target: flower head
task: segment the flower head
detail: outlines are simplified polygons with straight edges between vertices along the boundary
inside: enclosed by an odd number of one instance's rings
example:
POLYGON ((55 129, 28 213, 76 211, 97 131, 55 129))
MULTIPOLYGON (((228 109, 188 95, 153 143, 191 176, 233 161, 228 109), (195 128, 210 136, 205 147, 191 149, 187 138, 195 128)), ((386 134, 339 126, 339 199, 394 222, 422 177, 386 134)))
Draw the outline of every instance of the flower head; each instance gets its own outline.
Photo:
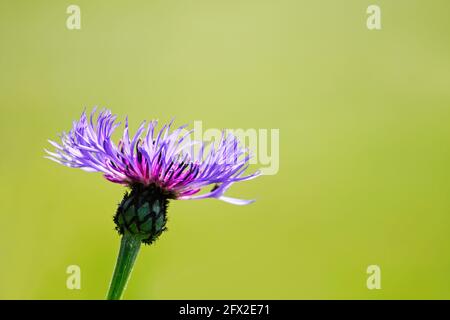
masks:
POLYGON ((254 201, 237 199, 224 196, 225 191, 234 183, 255 178, 259 172, 248 175, 243 175, 249 164, 250 155, 247 150, 240 146, 238 139, 231 134, 223 131, 220 140, 208 145, 201 141, 190 141, 193 130, 187 131, 184 126, 171 130, 172 122, 157 131, 157 121, 144 122, 140 125, 136 133, 130 138, 127 119, 121 138, 116 145, 111 137, 120 124, 108 109, 98 113, 97 118, 95 108, 89 118, 84 111, 79 120, 73 122, 73 126, 69 133, 62 133, 60 143, 48 140, 55 148, 55 152, 47 151, 48 158, 66 166, 93 172, 102 172, 109 181, 125 185, 131 188, 131 192, 126 192, 114 215, 114 220, 117 230, 122 237, 119 254, 108 294, 108 299, 120 299, 125 288, 141 244, 151 244, 166 230, 168 199, 192 199, 215 198, 235 204, 244 205, 254 201), (212 185, 210 192, 199 194, 201 190, 212 185))
POLYGON ((252 179, 259 175, 259 171, 249 175, 243 175, 249 164, 250 155, 247 149, 242 148, 238 139, 230 133, 222 132, 221 140, 210 144, 200 141, 191 141, 193 130, 187 131, 184 126, 171 130, 172 122, 157 130, 157 121, 143 122, 139 127, 136 133, 130 138, 128 120, 126 119, 122 137, 116 145, 112 139, 113 132, 121 124, 116 121, 117 117, 108 110, 102 110, 95 118, 96 112, 94 108, 89 118, 84 111, 79 120, 73 122, 73 126, 69 133, 61 133, 61 143, 49 141, 55 148, 55 152, 46 151, 50 159, 69 167, 80 168, 87 171, 102 172, 105 178, 113 182, 122 184, 132 187, 156 187, 163 192, 170 198, 185 200, 190 199, 216 198, 231 203, 241 205, 248 204, 254 201, 231 198, 224 195, 225 191, 235 182, 252 179), (202 189, 212 185, 211 191, 202 194, 198 194, 202 189))

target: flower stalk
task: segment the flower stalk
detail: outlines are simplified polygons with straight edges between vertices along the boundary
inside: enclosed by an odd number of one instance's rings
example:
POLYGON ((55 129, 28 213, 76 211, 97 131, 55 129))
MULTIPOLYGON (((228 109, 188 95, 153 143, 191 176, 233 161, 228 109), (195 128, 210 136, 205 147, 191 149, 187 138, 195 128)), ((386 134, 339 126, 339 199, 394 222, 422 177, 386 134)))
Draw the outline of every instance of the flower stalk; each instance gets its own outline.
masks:
POLYGON ((127 233, 122 236, 119 253, 117 259, 113 275, 107 296, 107 300, 120 300, 126 287, 131 274, 132 270, 140 249, 141 243, 141 237, 127 233))
POLYGON ((154 242, 166 229, 168 200, 172 195, 155 185, 151 185, 147 187, 140 185, 133 185, 130 192, 126 192, 121 203, 118 206, 114 220, 116 225, 116 229, 122 237, 120 248, 115 268, 107 297, 108 300, 117 300, 121 299, 131 273, 141 245, 141 243, 150 244, 154 242))

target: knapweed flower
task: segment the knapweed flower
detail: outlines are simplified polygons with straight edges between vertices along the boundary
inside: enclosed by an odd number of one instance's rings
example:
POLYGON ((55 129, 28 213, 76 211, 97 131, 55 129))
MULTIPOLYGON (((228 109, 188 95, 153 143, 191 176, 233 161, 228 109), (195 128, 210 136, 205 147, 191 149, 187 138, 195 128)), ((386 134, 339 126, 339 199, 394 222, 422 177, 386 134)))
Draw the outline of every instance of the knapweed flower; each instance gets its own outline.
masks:
POLYGON ((128 277, 123 274, 129 266, 129 259, 135 260, 141 242, 151 244, 166 229, 168 200, 173 199, 183 200, 213 198, 239 205, 249 204, 254 201, 233 198, 223 195, 233 183, 252 179, 258 176, 259 172, 247 175, 245 173, 251 156, 234 135, 223 130, 220 140, 212 143, 191 140, 193 130, 188 131, 184 125, 171 131, 172 122, 157 130, 157 121, 143 122, 130 139, 128 122, 126 118, 122 136, 116 145, 113 141, 112 135, 120 125, 116 116, 106 109, 96 114, 95 108, 89 118, 84 111, 79 120, 73 122, 73 126, 69 133, 62 133, 60 143, 48 140, 55 148, 54 153, 47 150, 48 158, 68 167, 78 168, 92 172, 101 172, 109 181, 127 186, 132 190, 126 193, 114 217, 116 228, 123 237, 119 256, 110 290, 109 298, 119 298, 128 277), (212 188, 204 193, 204 188, 212 188))

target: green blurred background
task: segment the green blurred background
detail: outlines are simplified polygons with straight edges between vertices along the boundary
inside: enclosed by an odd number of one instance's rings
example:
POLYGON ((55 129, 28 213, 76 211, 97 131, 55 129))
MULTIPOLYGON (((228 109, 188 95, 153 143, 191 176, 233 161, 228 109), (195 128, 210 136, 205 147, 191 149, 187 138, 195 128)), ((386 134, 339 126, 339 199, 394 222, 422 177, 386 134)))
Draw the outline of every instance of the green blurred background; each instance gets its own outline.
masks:
POLYGON ((449 1, 418 1, 301 1, 297 0, 163 1, 0 1, 0 128, 1 132, 0 189, 0 299, 104 299, 120 242, 111 218, 125 188, 105 181, 100 175, 66 168, 43 158, 47 138, 56 139, 59 132, 68 129, 84 108, 108 107, 121 117, 129 115, 133 130, 142 119, 177 120, 177 125, 202 119, 204 128, 280 128, 280 169, 278 174, 233 186, 229 195, 259 200, 244 208, 213 200, 171 202, 168 230, 154 246, 142 248, 125 299, 337 299, 450 298, 450 41, 449 1), (366 7, 371 4, 381 5, 383 30, 370 32, 366 27, 366 7), (69 31, 66 27, 66 7, 71 4, 80 5, 82 30, 69 31), (382 290, 366 289, 366 267, 374 263, 381 267, 382 290), (66 267, 72 264, 81 266, 81 290, 66 289, 66 267))

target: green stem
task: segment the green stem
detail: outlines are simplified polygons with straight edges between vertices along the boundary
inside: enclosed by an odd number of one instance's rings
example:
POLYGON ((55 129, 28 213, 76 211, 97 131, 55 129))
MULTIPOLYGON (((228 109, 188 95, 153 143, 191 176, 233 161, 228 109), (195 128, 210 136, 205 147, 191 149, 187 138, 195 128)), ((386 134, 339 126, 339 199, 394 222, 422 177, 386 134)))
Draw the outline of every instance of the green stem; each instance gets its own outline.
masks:
POLYGON ((121 241, 120 249, 116 264, 110 286, 107 297, 108 300, 120 300, 127 285, 128 280, 132 271, 133 267, 141 245, 141 239, 137 236, 130 234, 125 233, 122 238, 121 241))

